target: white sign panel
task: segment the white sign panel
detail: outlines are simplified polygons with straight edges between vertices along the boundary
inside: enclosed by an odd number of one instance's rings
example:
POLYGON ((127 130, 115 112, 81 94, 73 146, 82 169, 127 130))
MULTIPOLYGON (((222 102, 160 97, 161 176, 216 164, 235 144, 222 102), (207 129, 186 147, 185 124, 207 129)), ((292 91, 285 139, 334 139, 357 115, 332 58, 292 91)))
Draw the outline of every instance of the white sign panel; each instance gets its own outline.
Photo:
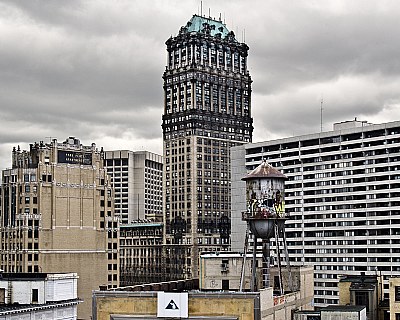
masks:
POLYGON ((167 317, 188 318, 188 292, 182 293, 175 293, 157 292, 157 317, 167 317))

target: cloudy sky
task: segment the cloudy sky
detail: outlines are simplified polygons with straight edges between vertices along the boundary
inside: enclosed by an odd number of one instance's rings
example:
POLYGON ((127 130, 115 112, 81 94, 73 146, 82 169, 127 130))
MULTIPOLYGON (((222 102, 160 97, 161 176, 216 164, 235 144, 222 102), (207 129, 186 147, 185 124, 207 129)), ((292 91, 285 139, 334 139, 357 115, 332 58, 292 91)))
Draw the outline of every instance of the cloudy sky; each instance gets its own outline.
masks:
MULTIPOLYGON (((107 150, 114 149, 147 150, 162 154, 161 118, 163 110, 162 74, 166 63, 165 41, 200 10, 200 1, 186 0, 67 0, 0 0, 0 168, 10 167, 12 146, 20 145, 22 149, 29 149, 29 143, 56 138, 61 141, 70 136, 78 137, 85 146, 93 142, 107 150)), ((374 123, 400 120, 400 1, 338 0, 203 0, 203 13, 217 18, 221 15, 230 30, 235 32, 239 41, 245 40, 249 47, 249 68, 253 81, 252 109, 255 127, 253 141, 258 141, 320 131, 320 106, 323 98, 323 130, 331 130, 333 123, 356 118, 374 123)))

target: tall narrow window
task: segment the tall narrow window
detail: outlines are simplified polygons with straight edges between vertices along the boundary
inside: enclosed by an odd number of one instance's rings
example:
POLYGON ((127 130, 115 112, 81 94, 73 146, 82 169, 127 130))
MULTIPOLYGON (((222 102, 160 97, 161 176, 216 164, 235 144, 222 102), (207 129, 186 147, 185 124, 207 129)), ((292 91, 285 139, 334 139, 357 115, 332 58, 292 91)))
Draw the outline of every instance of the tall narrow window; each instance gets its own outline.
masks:
POLYGON ((37 303, 38 301, 38 289, 32 289, 32 303, 37 303))

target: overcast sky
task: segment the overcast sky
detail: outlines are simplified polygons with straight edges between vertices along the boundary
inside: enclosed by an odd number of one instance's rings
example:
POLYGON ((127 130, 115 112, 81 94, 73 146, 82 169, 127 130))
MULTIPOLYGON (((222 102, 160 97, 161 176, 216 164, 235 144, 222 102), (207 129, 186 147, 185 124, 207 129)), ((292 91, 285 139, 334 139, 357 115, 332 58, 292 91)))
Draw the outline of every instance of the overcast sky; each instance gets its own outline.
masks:
MULTIPOLYGON (((108 150, 115 149, 146 150, 162 154, 162 139, 161 120, 163 109, 162 75, 166 64, 165 41, 200 10, 200 1, 148 0, 64 0, 0 0, 0 168, 10 167, 12 146, 20 145, 22 149, 29 149, 29 143, 56 138, 61 142, 69 136, 76 136, 85 146, 93 143, 108 150)), ((338 0, 229 0, 209 1, 203 0, 203 14, 218 18, 220 14, 239 41, 243 41, 243 33, 249 48, 249 69, 253 80, 252 113, 254 120, 253 142, 320 131, 320 106, 323 98, 323 131, 331 130, 333 123, 356 118, 374 123, 400 120, 400 1, 338 0)))

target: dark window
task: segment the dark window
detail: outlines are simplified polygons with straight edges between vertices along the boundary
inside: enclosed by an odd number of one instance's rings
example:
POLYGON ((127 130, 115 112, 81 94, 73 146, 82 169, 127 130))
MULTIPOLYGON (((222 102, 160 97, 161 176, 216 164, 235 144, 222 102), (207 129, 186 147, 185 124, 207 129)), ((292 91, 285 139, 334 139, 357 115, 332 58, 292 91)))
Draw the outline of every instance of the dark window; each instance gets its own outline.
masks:
POLYGON ((366 307, 366 311, 369 312, 369 305, 368 292, 355 292, 355 305, 365 306, 366 307))
POLYGON ((222 280, 222 290, 229 290, 229 280, 222 280))
POLYGON ((32 303, 37 303, 38 301, 38 289, 32 289, 32 303))
POLYGON ((274 290, 280 290, 280 285, 279 276, 274 276, 274 290))
POLYGON ((395 300, 396 302, 400 302, 400 286, 395 286, 395 300))

